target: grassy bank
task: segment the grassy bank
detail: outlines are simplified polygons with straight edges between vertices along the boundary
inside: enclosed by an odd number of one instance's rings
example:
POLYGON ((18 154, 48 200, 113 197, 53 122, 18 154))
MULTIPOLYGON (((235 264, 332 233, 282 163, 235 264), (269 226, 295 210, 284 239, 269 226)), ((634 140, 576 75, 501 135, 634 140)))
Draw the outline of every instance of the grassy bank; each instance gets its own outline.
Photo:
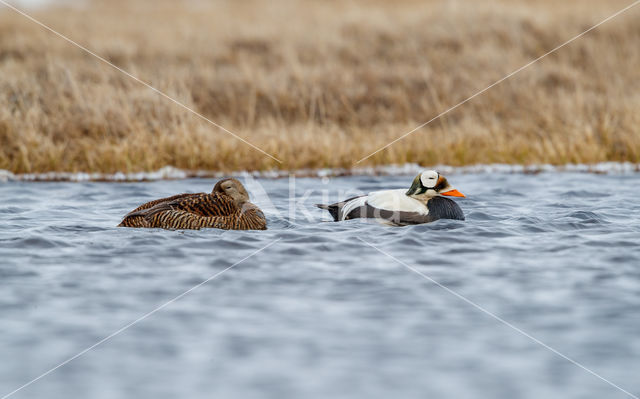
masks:
MULTIPOLYGON (((52 171, 125 172, 154 170, 166 165, 187 169, 227 170, 279 168, 350 167, 354 162, 624 7, 631 1, 572 0, 568 1, 458 1, 346 2, 332 1, 266 2, 133 2, 104 0, 84 6, 31 11, 33 16, 285 162, 279 164, 0 4, 0 168, 19 173, 52 171)), ((360 164, 416 163, 460 165, 478 163, 585 163, 605 161, 640 162, 640 5, 360 164)))

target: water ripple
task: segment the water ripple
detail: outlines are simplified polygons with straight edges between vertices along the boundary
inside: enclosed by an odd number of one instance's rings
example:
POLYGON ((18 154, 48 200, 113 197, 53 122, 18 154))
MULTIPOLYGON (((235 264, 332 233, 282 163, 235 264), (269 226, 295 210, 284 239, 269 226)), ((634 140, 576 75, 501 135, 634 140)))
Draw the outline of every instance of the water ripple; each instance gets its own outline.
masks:
POLYGON ((115 228, 124 214, 146 200, 175 193, 208 191, 216 181, 196 179, 142 183, 0 183, 0 308, 2 315, 0 359, 0 386, 1 395, 276 240, 280 241, 242 262, 100 347, 29 387, 22 397, 116 397, 174 397, 176 385, 184 397, 357 397, 451 397, 513 397, 536 398, 561 395, 574 398, 615 396, 616 390, 487 316, 432 282, 437 281, 599 372, 632 392, 640 392, 636 366, 640 353, 639 322, 640 288, 640 209, 635 176, 607 176, 561 173, 531 175, 480 173, 446 177, 469 198, 456 200, 465 212, 466 221, 441 220, 427 225, 393 227, 370 221, 327 222, 325 213, 312 205, 325 200, 319 188, 329 188, 331 201, 350 190, 406 187, 414 176, 378 176, 331 178, 327 185, 315 179, 297 179, 289 201, 289 180, 259 180, 272 202, 258 202, 269 217, 269 230, 256 232, 139 230, 115 228), (434 280, 426 279, 367 244, 362 239, 434 280), (617 190, 603 195, 592 190, 606 183, 617 190))

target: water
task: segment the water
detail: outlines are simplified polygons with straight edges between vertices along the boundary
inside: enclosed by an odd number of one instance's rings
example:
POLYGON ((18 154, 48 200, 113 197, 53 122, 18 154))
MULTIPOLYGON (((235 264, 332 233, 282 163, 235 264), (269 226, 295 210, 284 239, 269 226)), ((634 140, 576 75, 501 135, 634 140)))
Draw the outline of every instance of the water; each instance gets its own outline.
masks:
POLYGON ((145 183, 37 183, 15 182, 0 184, 0 398, 8 393, 266 245, 273 244, 10 397, 15 398, 178 398, 281 398, 285 397, 404 398, 446 397, 457 398, 625 398, 626 394, 493 318, 424 277, 429 277, 637 396, 640 392, 640 272, 638 174, 604 175, 569 173, 516 174, 480 173, 446 176, 468 199, 458 200, 467 217, 466 222, 441 220, 429 225, 393 227, 357 220, 339 223, 321 221, 322 210, 300 207, 322 201, 322 191, 331 188, 331 200, 352 191, 407 187, 414 176, 296 179, 293 200, 289 196, 290 181, 283 179, 247 182, 250 190, 269 218, 268 232, 139 230, 115 228, 122 215, 146 200, 181 192, 209 191, 216 180, 199 179, 145 183), (363 239, 420 272, 422 276, 359 240, 363 239))

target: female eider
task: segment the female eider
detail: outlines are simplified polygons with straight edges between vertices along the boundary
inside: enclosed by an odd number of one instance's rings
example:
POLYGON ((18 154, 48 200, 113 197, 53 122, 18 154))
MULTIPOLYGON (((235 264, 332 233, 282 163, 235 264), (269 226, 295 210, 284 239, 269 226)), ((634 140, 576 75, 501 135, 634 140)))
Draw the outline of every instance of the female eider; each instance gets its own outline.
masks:
POLYGON ((464 195, 452 187, 445 178, 435 171, 425 171, 416 177, 408 191, 402 190, 388 190, 372 192, 366 195, 351 198, 331 205, 317 204, 319 208, 328 210, 336 222, 357 218, 372 218, 383 219, 393 224, 400 225, 405 225, 426 223, 441 219, 447 219, 464 220, 464 215, 457 203, 442 196, 464 197, 464 195))
POLYGON ((227 178, 217 182, 211 193, 181 194, 149 202, 144 204, 127 214, 118 227, 137 227, 175 229, 189 229, 212 228, 242 230, 266 230, 266 218, 260 209, 249 201, 249 196, 245 188, 237 179, 227 178))

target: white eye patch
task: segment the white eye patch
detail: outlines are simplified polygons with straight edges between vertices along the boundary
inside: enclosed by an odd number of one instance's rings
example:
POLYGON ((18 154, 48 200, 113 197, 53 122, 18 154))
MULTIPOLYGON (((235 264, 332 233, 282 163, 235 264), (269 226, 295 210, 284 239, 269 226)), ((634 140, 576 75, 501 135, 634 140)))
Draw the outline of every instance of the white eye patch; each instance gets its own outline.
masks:
POLYGON ((431 188, 435 187, 439 176, 437 172, 433 171, 426 171, 421 174, 421 183, 422 183, 424 187, 431 188))

